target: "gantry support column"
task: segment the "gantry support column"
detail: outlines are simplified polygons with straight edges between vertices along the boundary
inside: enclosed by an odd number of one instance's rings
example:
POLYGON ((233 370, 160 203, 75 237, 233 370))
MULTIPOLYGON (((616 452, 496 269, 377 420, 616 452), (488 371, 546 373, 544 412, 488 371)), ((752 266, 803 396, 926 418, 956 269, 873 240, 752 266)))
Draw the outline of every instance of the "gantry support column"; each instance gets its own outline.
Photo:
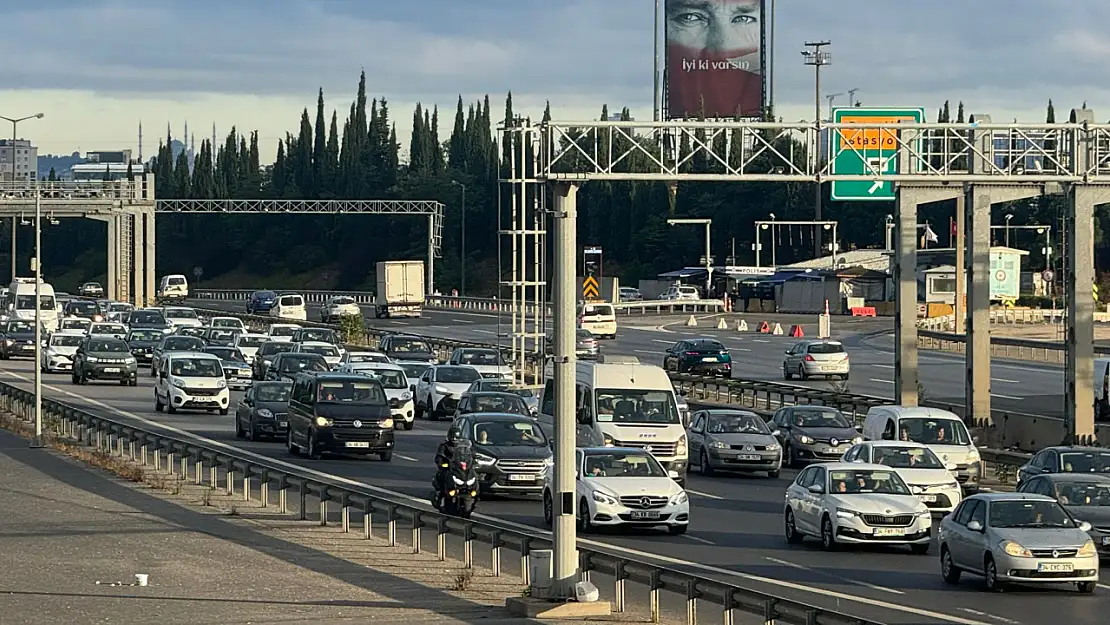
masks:
POLYGON ((435 228, 436 224, 435 215, 428 215, 428 251, 426 271, 426 295, 434 295, 435 291, 434 281, 435 269, 435 228))
POLYGON ((895 249, 895 279, 897 287, 895 327, 895 348, 894 399, 897 404, 904 406, 918 406, 918 391, 917 314, 918 309, 917 266, 917 208, 920 200, 918 189, 899 184, 897 192, 896 242, 895 249))
POLYGON ((1092 286, 1094 282, 1094 205, 1110 201, 1107 188, 1073 185, 1069 191, 1065 248, 1068 255, 1067 272, 1065 278, 1067 290, 1067 315, 1065 383, 1065 444, 1091 444, 1095 434, 1094 411, 1094 328, 1093 315, 1095 308, 1092 286))
MULTIPOLYGON (((143 240, 143 245, 145 249, 144 274, 143 278, 146 285, 145 292, 147 299, 146 305, 152 304, 156 295, 156 251, 155 247, 156 237, 156 213, 153 206, 148 210, 144 211, 143 240)), ((148 176, 148 185, 153 186, 153 176, 148 176)))
POLYGON ((132 243, 131 255, 132 260, 133 278, 132 304, 139 308, 145 305, 145 266, 144 262, 145 240, 145 230, 143 226, 144 211, 139 211, 131 214, 126 218, 131 221, 132 243))
POLYGON ((965 204, 966 209, 965 222, 968 228, 966 234, 967 252, 964 258, 966 267, 957 268, 957 273, 967 271, 967 317, 965 392, 965 420, 969 425, 982 423, 991 417, 990 381, 990 229, 992 197, 989 190, 975 186, 968 189, 965 204))
POLYGON ((955 251, 955 294, 953 312, 953 333, 958 334, 964 334, 966 327, 966 275, 964 269, 966 265, 965 253, 966 249, 966 192, 961 192, 956 199, 955 216, 955 225, 956 231, 954 243, 955 251))
POLYGON ((105 217, 104 219, 107 223, 107 276, 105 288, 106 297, 115 299, 117 292, 117 281, 119 273, 120 258, 119 245, 119 217, 113 214, 105 217))

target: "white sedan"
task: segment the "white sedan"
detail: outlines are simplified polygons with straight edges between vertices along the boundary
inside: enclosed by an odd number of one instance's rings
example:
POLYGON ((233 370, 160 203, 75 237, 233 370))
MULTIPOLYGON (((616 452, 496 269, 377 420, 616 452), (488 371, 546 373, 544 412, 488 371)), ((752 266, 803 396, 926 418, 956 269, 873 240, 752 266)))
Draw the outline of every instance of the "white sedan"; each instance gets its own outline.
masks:
POLYGON ((126 337, 128 330, 126 326, 120 323, 112 322, 100 322, 92 324, 88 332, 88 336, 110 336, 122 339, 126 337))
MULTIPOLYGON (((672 535, 686 534, 689 524, 690 507, 687 493, 675 480, 679 475, 675 472, 668 472, 649 452, 636 448, 599 447, 576 449, 576 488, 578 525, 581 531, 589 532, 599 527, 665 527, 672 535)), ((548 468, 543 496, 545 522, 551 525, 554 514, 553 502, 554 472, 548 468)))
POLYGON ((349 296, 336 296, 329 299, 321 309, 320 314, 322 323, 336 323, 343 317, 349 316, 362 317, 362 311, 355 299, 349 296))
POLYGON ((842 544, 873 544, 909 546, 914 554, 927 554, 930 548, 932 519, 930 510, 919 500, 917 489, 911 489, 893 469, 883 465, 839 462, 814 464, 801 471, 786 493, 784 509, 784 524, 787 543, 800 544, 806 536, 818 537, 826 551, 834 551, 842 544))
POLYGON ((376 351, 352 351, 344 353, 340 362, 341 365, 365 363, 375 363, 388 364, 392 362, 386 354, 376 351))
POLYGON ((306 341, 299 343, 295 343, 292 351, 296 353, 306 353, 317 354, 323 357, 327 363, 329 367, 338 367, 342 356, 338 348, 332 344, 319 341, 306 341))
POLYGON ((934 512, 944 515, 950 512, 963 500, 962 488, 952 472, 955 468, 955 464, 946 465, 927 445, 909 441, 869 441, 853 446, 841 459, 846 462, 880 464, 893 468, 911 488, 920 489, 919 499, 934 512))
POLYGON ((59 331, 51 334, 42 353, 40 369, 43 373, 68 372, 72 371, 72 358, 85 337, 85 333, 78 331, 59 331))

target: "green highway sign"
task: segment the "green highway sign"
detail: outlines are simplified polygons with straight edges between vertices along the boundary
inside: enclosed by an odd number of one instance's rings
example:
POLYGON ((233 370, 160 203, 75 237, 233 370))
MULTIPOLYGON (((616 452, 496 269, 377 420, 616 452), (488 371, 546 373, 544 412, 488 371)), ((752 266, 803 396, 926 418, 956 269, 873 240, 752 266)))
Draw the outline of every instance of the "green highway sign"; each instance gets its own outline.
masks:
MULTIPOLYGON (((840 129, 830 133, 831 173, 835 175, 865 175, 874 170, 893 173, 897 171, 897 140, 895 131, 871 128, 853 132, 846 129, 840 129)), ((906 122, 925 123, 925 108, 878 108, 842 107, 833 109, 833 122, 840 124, 893 124, 906 122)), ((888 181, 858 180, 858 181, 832 181, 831 199, 838 201, 895 201, 894 183, 888 181)))

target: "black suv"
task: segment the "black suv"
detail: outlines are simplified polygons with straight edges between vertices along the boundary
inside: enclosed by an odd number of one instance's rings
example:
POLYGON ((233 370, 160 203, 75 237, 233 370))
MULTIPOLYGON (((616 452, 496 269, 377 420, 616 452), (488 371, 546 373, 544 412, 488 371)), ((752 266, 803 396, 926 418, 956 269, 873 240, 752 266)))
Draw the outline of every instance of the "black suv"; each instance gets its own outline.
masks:
POLYGON ((368 376, 325 372, 298 373, 294 376, 288 414, 287 447, 291 454, 298 455, 302 453, 316 460, 325 453, 366 455, 377 454, 384 461, 391 461, 394 445, 394 427, 389 400, 380 382, 368 376))
MULTIPOLYGON (((7 359, 18 356, 35 357, 35 326, 34 321, 18 320, 11 320, 4 322, 0 328, 0 359, 7 359)), ((45 338, 46 334, 44 330, 41 335, 45 338)))
POLYGON ((499 495, 538 495, 542 493, 546 472, 552 465, 552 451, 549 440, 538 424, 531 417, 513 414, 477 413, 460 416, 453 422, 447 433, 448 444, 452 445, 461 440, 469 441, 475 454, 475 461, 479 479, 480 492, 499 495))
POLYGON ((318 354, 285 352, 278 354, 267 369, 265 380, 283 381, 292 381, 299 372, 328 372, 330 368, 323 356, 318 354))
POLYGON ((387 355, 392 360, 398 360, 434 363, 438 363, 438 357, 426 339, 418 336, 398 334, 384 336, 380 341, 379 350, 387 355))
POLYGON ((272 363, 276 356, 282 353, 291 352, 294 348, 294 343, 269 340, 262 343, 257 350, 251 363, 252 369, 252 376, 254 380, 264 380, 272 363))

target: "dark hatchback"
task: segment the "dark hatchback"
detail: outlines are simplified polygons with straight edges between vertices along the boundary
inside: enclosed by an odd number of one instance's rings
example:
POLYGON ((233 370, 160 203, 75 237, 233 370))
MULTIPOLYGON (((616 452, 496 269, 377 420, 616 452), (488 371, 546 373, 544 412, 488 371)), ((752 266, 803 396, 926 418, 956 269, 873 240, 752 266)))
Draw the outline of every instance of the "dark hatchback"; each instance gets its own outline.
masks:
POLYGON ((160 329, 148 328, 137 328, 129 331, 125 339, 133 356, 141 363, 148 364, 152 361, 155 347, 159 344, 164 337, 164 333, 160 329))
POLYGON ((358 374, 327 373, 300 373, 295 376, 289 406, 289 423, 286 441, 290 453, 296 455, 302 453, 317 460, 325 453, 334 454, 378 455, 384 461, 391 461, 394 445, 394 425, 386 392, 378 380, 358 374))
POLYGON ((477 413, 496 413, 515 414, 523 416, 531 416, 531 412, 520 396, 510 392, 483 391, 479 392, 469 391, 462 396, 455 414, 456 418, 462 415, 477 413))
POLYGON ((251 363, 252 371, 252 377, 256 380, 264 380, 268 372, 269 368, 278 354, 290 352, 294 349, 294 345, 290 342, 283 342, 270 340, 262 343, 257 350, 251 363))
POLYGON ((318 354, 302 353, 281 353, 276 356, 271 365, 267 370, 265 379, 270 380, 292 382, 294 377, 300 372, 327 372, 330 368, 323 356, 318 354))
POLYGON ((426 339, 417 336, 397 334, 384 336, 380 341, 379 350, 384 353, 392 360, 396 360, 426 362, 434 364, 438 362, 438 357, 426 339))
POLYGON ((217 327, 205 327, 201 336, 209 346, 224 347, 229 347, 233 346, 237 335, 242 333, 233 329, 217 327))
POLYGON ((265 291, 255 291, 248 298, 246 306, 246 312, 250 314, 269 313, 275 304, 277 296, 274 291, 263 290, 265 291))
MULTIPOLYGON (((34 357, 35 353, 35 330, 33 321, 11 320, 0 325, 0 358, 5 360, 15 357, 34 357)), ((47 336, 44 330, 42 337, 47 336)))
POLYGON ((71 300, 64 308, 64 316, 69 317, 77 317, 86 318, 95 321, 99 321, 103 320, 103 312, 95 301, 91 300, 71 300))
POLYGON ((839 410, 831 407, 815 405, 811 406, 790 406, 779 409, 772 417, 770 427, 778 432, 777 438, 783 450, 783 465, 797 468, 804 463, 813 461, 822 462, 837 461, 854 445, 864 441, 859 432, 839 410))
POLYGON ((236 437, 247 438, 252 441, 257 441, 263 438, 272 439, 282 439, 287 436, 289 404, 292 386, 289 382, 264 381, 253 385, 239 402, 236 411, 236 437))
POLYGON ((668 371, 674 371, 680 373, 708 373, 727 377, 731 377, 731 357, 727 348, 717 340, 708 338, 682 339, 667 350, 663 360, 663 368, 668 371))
POLYGON ((513 414, 476 413, 461 416, 452 423, 447 435, 449 445, 461 440, 469 441, 475 453, 475 459, 481 493, 500 495, 538 495, 542 493, 546 473, 551 466, 552 452, 549 440, 541 428, 531 417, 513 414))
POLYGON ((171 352, 200 352, 204 350, 206 346, 205 342, 200 338, 188 336, 172 335, 168 335, 163 338, 155 347, 152 354, 151 369, 151 375, 156 376, 160 370, 161 359, 167 354, 171 352))
POLYGON ((164 332, 168 332, 172 327, 161 312, 153 310, 140 310, 132 310, 128 315, 126 323, 131 330, 146 329, 158 330, 164 332))

